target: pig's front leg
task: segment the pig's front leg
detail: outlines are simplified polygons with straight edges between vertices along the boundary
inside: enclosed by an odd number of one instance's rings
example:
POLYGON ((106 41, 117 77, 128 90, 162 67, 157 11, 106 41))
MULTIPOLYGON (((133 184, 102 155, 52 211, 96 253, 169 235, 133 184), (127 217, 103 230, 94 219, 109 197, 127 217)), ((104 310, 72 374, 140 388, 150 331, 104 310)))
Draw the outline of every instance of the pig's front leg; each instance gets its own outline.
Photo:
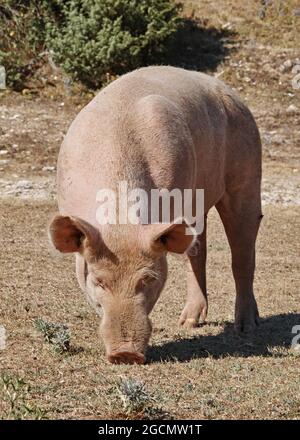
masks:
POLYGON ((205 219, 204 232, 199 236, 196 244, 192 251, 188 256, 189 261, 188 262, 187 285, 188 290, 186 303, 180 317, 179 324, 187 328, 191 328, 199 326, 199 319, 205 321, 207 314, 208 307, 206 285, 206 256, 207 252, 206 243, 206 217, 205 219))

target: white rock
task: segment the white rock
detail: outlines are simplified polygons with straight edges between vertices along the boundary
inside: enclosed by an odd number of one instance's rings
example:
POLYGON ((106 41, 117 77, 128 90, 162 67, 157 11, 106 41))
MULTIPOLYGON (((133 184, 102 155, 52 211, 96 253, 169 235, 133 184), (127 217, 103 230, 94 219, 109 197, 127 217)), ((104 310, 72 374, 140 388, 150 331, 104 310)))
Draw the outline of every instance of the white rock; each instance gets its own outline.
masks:
POLYGON ((18 188, 25 189, 29 189, 33 188, 33 183, 28 180, 21 180, 17 182, 16 183, 16 187, 18 188))
POLYGON ((44 166, 42 169, 42 171, 48 171, 50 172, 55 171, 55 166, 44 166))
POLYGON ((280 67, 279 70, 283 73, 287 72, 288 71, 293 67, 293 63, 291 59, 286 60, 280 67))
POLYGON ((293 114, 298 113, 299 109, 293 104, 291 104, 291 106, 290 104, 286 110, 287 113, 293 114))

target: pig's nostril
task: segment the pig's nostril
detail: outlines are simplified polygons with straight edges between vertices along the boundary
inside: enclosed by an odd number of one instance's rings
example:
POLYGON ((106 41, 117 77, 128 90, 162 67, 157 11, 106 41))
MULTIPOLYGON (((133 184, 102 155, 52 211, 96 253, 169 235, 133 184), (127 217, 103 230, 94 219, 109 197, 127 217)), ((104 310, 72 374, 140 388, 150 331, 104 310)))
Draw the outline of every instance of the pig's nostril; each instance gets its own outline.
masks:
POLYGON ((123 352, 118 352, 111 354, 108 355, 108 358, 109 362, 116 364, 144 364, 145 362, 145 356, 141 353, 135 352, 131 352, 121 351, 123 352))

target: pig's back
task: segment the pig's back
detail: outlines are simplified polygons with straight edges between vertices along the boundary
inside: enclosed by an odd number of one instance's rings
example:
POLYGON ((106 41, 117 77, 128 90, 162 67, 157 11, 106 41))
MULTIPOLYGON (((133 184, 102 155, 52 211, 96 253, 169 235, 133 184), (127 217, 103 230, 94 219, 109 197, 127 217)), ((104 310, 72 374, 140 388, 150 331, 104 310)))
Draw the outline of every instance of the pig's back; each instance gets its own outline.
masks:
POLYGON ((207 203, 211 206, 224 190, 224 183, 227 135, 228 129, 228 113, 231 107, 244 109, 243 105, 233 93, 222 82, 204 74, 171 67, 155 66, 140 69, 123 76, 102 90, 79 114, 71 125, 61 149, 58 164, 58 195, 59 207, 62 212, 79 216, 93 222, 96 203, 96 194, 99 189, 106 188, 116 189, 117 181, 125 180, 133 187, 142 187, 147 190, 153 187, 180 188, 198 187, 206 189, 207 203))

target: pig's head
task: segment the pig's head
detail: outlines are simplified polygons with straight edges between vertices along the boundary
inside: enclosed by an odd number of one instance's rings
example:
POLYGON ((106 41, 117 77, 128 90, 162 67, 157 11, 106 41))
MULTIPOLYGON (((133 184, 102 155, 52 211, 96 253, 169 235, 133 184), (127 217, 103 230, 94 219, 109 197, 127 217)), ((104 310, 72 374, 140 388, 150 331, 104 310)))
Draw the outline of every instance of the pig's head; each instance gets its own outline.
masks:
POLYGON ((161 292, 167 277, 167 269, 166 256, 167 252, 184 253, 191 244, 194 236, 185 234, 186 224, 128 225, 111 225, 101 228, 101 232, 95 227, 79 218, 57 215, 52 221, 49 228, 50 238, 56 249, 64 253, 77 252, 77 260, 81 261, 82 273, 76 273, 81 280, 80 285, 84 289, 89 301, 96 310, 102 308, 102 319, 100 328, 109 361, 113 363, 144 363, 146 350, 151 334, 152 328, 149 315, 161 292))

